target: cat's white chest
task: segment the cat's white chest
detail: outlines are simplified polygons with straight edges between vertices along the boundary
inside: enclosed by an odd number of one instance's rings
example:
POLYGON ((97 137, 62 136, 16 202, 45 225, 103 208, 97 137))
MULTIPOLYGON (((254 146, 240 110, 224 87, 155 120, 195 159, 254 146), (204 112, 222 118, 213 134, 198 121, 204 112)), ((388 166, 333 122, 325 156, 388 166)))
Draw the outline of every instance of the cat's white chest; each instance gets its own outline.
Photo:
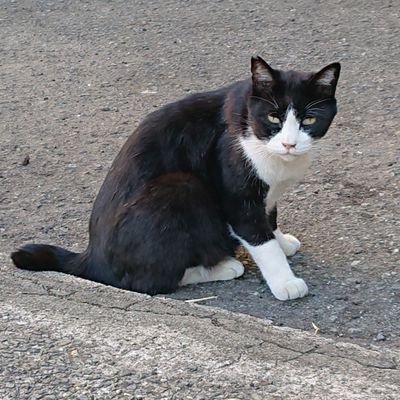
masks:
POLYGON ((272 210, 275 206, 278 200, 280 199, 283 194, 294 182, 284 181, 286 182, 280 182, 276 184, 271 185, 268 192, 267 196, 265 200, 266 206, 267 211, 268 211, 272 210))
POLYGON ((283 160, 279 155, 273 155, 268 151, 263 143, 252 135, 247 138, 243 138, 240 142, 246 157, 251 163, 258 177, 270 187, 265 200, 267 210, 271 210, 282 195, 289 187, 304 177, 311 163, 311 155, 308 153, 302 155, 294 156, 292 160, 283 160))
POLYGON ((311 161, 309 155, 299 157, 298 155, 293 161, 285 161, 278 157, 269 157, 264 163, 262 168, 257 168, 257 172, 260 178, 270 186, 265 200, 267 211, 271 210, 287 189, 304 177, 311 161))

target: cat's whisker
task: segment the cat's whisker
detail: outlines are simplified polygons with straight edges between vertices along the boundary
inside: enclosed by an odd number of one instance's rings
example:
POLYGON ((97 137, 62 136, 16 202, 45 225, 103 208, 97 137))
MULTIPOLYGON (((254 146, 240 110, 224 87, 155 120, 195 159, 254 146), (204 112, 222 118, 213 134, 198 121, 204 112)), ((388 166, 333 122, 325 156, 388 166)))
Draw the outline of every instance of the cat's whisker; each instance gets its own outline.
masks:
MULTIPOLYGON (((311 109, 314 111, 323 111, 323 108, 320 108, 312 106, 311 109)), ((309 107, 308 110, 310 109, 309 107)))
POLYGON ((331 100, 331 98, 325 98, 325 99, 313 101, 306 105, 305 107, 305 111, 309 110, 312 107, 318 104, 331 100))
POLYGON ((279 109, 279 105, 274 96, 272 95, 271 94, 271 99, 272 99, 277 109, 279 109))
POLYGON ((260 97, 252 95, 252 96, 249 97, 252 98, 267 102, 268 103, 274 107, 276 109, 280 108, 279 107, 278 104, 274 98, 271 99, 274 101, 271 101, 267 99, 260 97))

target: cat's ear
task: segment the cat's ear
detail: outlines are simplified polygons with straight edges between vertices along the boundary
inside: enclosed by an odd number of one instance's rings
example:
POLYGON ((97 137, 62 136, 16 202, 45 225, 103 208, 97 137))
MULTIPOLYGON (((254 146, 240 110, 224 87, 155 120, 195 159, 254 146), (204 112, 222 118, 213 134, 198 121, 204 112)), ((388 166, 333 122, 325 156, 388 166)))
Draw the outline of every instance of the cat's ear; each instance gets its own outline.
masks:
POLYGON ((339 63, 332 63, 322 69, 318 72, 313 75, 311 79, 312 84, 316 85, 320 91, 325 93, 330 96, 334 96, 337 84, 339 78, 340 72, 341 67, 339 63))
POLYGON ((275 78, 275 72, 261 57, 257 56, 253 56, 251 59, 251 68, 253 84, 257 85, 268 86, 272 86, 274 82, 275 78))

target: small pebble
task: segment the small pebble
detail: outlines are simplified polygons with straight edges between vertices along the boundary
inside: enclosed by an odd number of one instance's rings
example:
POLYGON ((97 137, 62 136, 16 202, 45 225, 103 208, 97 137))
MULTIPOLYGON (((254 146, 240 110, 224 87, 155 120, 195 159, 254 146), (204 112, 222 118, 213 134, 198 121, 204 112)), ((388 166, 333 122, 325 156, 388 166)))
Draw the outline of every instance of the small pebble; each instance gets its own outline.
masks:
POLYGON ((274 393, 277 392, 278 389, 277 388, 275 385, 268 385, 265 389, 266 391, 270 393, 274 393))
POLYGON ((30 159, 29 155, 27 155, 22 162, 22 166, 26 166, 30 163, 30 159))
POLYGON ((358 328, 350 328, 349 327, 348 332, 350 335, 359 336, 363 333, 362 329, 358 328))
POLYGON ((380 332, 376 335, 375 340, 378 341, 385 341, 386 339, 386 337, 382 334, 384 333, 380 332))

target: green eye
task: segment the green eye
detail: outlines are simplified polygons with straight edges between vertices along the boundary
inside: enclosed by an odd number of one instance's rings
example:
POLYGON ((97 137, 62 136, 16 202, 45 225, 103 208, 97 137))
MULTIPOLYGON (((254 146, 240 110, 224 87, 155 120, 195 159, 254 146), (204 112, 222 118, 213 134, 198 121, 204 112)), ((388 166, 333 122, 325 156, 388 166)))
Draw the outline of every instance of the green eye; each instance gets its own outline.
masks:
POLYGON ((276 124, 280 124, 281 122, 281 120, 277 116, 272 114, 268 114, 268 119, 271 123, 276 124))
POLYGON ((303 125, 311 125, 315 123, 316 122, 316 118, 314 117, 307 117, 303 119, 302 122, 303 125))

